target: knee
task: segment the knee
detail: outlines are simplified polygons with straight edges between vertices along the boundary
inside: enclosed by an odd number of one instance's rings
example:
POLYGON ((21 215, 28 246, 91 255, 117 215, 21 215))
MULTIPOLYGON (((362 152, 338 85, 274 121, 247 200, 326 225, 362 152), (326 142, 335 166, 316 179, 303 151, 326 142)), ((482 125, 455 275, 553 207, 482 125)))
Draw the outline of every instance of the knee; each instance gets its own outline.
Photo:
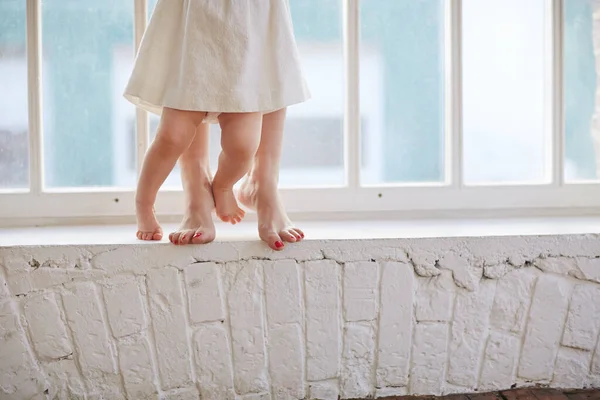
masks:
POLYGON ((189 147, 194 136, 194 130, 187 129, 180 127, 172 127, 167 129, 160 129, 156 135, 155 142, 162 148, 169 152, 180 153, 184 152, 189 147))
POLYGON ((251 137, 251 133, 247 133, 249 134, 241 140, 222 140, 222 146, 223 152, 229 157, 237 160, 247 162, 251 160, 255 157, 259 145, 260 135, 257 135, 257 137, 251 137))

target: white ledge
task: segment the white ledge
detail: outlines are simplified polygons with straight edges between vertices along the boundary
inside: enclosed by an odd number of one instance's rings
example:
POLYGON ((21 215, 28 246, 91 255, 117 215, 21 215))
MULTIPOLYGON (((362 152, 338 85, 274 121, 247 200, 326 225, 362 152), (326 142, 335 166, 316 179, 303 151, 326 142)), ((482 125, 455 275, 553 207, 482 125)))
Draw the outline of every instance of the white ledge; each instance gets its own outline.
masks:
MULTIPOLYGON (((353 221, 306 222, 298 224, 305 231, 308 241, 331 240, 350 240, 475 237, 591 234, 600 233, 600 217, 571 217, 567 218, 470 219, 427 220, 353 221)), ((69 226, 59 227, 15 228, 0 229, 0 247, 24 246, 138 244, 153 245, 157 242, 141 242, 135 239, 135 225, 107 225, 105 226, 69 226)), ((257 241, 256 222, 246 222, 236 226, 221 223, 217 223, 217 242, 257 241)), ((169 233, 178 227, 174 224, 163 225, 166 239, 169 233)))

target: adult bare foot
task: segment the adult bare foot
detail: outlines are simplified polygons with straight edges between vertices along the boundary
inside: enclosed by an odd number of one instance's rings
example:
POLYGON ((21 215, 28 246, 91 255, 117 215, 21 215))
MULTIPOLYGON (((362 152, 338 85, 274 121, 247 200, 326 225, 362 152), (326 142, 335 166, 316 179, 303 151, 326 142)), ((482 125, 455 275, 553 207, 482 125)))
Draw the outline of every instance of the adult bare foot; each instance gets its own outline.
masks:
POLYGON ((304 237, 304 233, 300 229, 296 228, 287 215, 279 194, 276 180, 259 182, 255 178, 248 176, 242 184, 238 194, 239 201, 245 206, 257 212, 259 236, 264 241, 274 250, 283 250, 285 246, 284 242, 292 243, 301 241, 304 237))
POLYGON ((227 187, 220 187, 218 180, 213 183, 213 193, 216 211, 217 216, 224 222, 227 222, 235 225, 240 222, 245 215, 245 213, 239 206, 234 195, 233 188, 227 187))
POLYGON ((184 185, 190 191, 186 194, 188 204, 185 214, 179 229, 169 235, 169 239, 172 243, 177 245, 196 244, 203 244, 211 242, 215 239, 215 227, 212 218, 212 211, 214 208, 214 203, 211 186, 209 179, 205 178, 194 182, 189 182, 189 185, 184 185))
POLYGON ((145 205, 144 203, 136 201, 136 216, 138 229, 136 235, 139 240, 150 241, 160 241, 163 237, 163 232, 156 218, 153 205, 145 205))

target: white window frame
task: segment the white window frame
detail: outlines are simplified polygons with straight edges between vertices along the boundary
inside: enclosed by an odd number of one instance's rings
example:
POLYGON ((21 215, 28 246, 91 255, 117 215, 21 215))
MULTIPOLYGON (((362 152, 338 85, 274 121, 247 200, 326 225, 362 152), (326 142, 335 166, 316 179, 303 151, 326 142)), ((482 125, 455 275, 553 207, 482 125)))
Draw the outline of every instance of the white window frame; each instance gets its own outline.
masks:
MULTIPOLYGON (((385 217, 476 216, 588 215, 600 212, 600 184, 596 182, 566 184, 564 180, 564 113, 563 68, 564 0, 548 0, 552 10, 548 26, 552 33, 550 47, 552 63, 548 84, 551 88, 552 170, 551 182, 544 184, 466 186, 463 181, 462 149, 461 18, 462 0, 446 0, 446 72, 445 127, 446 177, 443 183, 370 186, 360 186, 360 95, 359 91, 360 23, 360 0, 343 0, 344 59, 346 71, 345 121, 344 125, 346 185, 338 187, 281 189, 288 210, 293 217, 319 219, 364 217, 369 218, 385 217)), ((41 0, 27 0, 27 33, 29 122, 30 190, 0 192, 0 226, 58 223, 130 222, 134 215, 134 189, 48 189, 43 187, 43 160, 41 56, 41 0)), ((157 214, 175 216, 183 214, 183 195, 181 190, 165 190, 160 193, 156 205, 157 214)), ((136 112, 138 169, 148 146, 148 114, 139 108, 136 112)), ((147 22, 147 0, 129 0, 135 3, 134 45, 139 46, 147 22)))

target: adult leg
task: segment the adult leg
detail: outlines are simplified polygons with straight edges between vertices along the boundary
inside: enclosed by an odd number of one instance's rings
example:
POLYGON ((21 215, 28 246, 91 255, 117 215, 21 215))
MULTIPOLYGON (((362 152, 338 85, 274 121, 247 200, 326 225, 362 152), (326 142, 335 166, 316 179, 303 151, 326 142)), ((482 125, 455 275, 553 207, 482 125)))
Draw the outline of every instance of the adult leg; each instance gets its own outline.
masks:
POLYGON ((258 227, 260 238, 268 244, 273 250, 282 250, 285 242, 296 242, 304 239, 304 233, 294 225, 288 217, 278 191, 279 170, 283 141, 283 135, 286 113, 286 108, 278 111, 264 115, 263 120, 260 144, 251 170, 247 175, 238 195, 240 202, 250 208, 256 210, 258 217, 258 227))

